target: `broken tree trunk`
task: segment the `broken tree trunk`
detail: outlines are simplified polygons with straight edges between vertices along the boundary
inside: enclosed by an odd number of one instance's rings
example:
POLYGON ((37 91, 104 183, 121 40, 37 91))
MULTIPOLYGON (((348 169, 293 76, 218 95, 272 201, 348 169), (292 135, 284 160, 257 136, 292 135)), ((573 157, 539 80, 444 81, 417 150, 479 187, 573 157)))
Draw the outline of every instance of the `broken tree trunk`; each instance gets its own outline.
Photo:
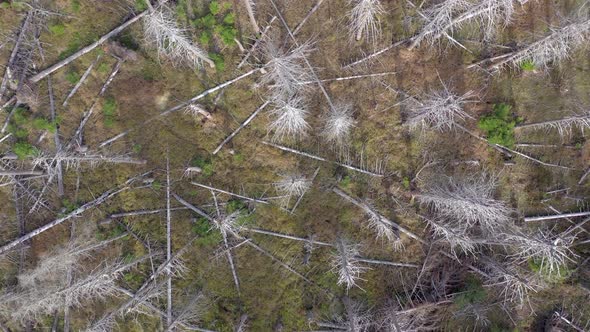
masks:
POLYGON ((257 116, 259 112, 263 110, 270 102, 271 101, 267 101, 264 103, 259 107, 233 132, 225 139, 219 145, 211 154, 216 155, 226 143, 228 143, 231 139, 237 135, 239 131, 249 124, 252 120, 253 118, 257 116))
POLYGON ((129 26, 139 20, 143 17, 148 14, 148 11, 146 10, 133 17, 101 37, 93 43, 83 48, 70 56, 46 69, 31 77, 30 80, 33 84, 37 82, 54 72, 67 65, 78 58, 90 52, 105 42, 110 38, 116 35, 129 26))
POLYGON ((62 105, 64 107, 66 107, 69 101, 82 85, 89 75, 91 71, 96 64, 98 62, 102 55, 100 53, 96 58, 86 70, 80 79, 76 84, 74 87, 67 96, 64 101, 62 105))
POLYGON ((378 216, 380 221, 396 229, 423 244, 426 244, 426 242, 420 238, 420 237, 404 227, 394 222, 373 210, 373 209, 361 201, 347 194, 339 188, 333 188, 333 192, 334 192, 343 198, 364 210, 365 211, 370 212, 378 216))
POLYGON ((99 147, 103 147, 107 145, 111 144, 115 141, 127 135, 131 131, 135 129, 141 128, 145 128, 146 125, 157 119, 161 117, 180 110, 189 105, 205 97, 206 96, 224 88, 237 82, 242 79, 247 77, 261 70, 257 68, 249 71, 239 76, 234 78, 214 87, 202 92, 194 97, 167 110, 144 121, 139 125, 125 131, 107 140, 100 143, 99 147))
MULTIPOLYGON (((171 259, 171 241, 172 243, 171 234, 171 222, 170 199, 170 170, 169 159, 167 156, 166 161, 166 249, 166 258, 169 262, 171 259)), ((166 270, 167 274, 167 300, 166 325, 169 329, 171 327, 173 318, 172 315, 172 282, 170 265, 168 265, 166 270)))
POLYGON ((110 198, 130 188, 130 184, 139 177, 134 177, 125 182, 124 184, 112 189, 106 191, 96 199, 85 204, 66 215, 28 233, 0 247, 0 254, 3 254, 21 244, 46 231, 58 225, 79 215, 88 210, 101 204, 110 198))
POLYGON ((7 87, 10 74, 10 69, 17 55, 25 34, 28 29, 28 25, 30 24, 31 19, 33 15, 33 10, 30 10, 27 15, 23 23, 20 31, 12 51, 8 62, 5 71, 2 82, 0 85, 0 101, 2 101, 5 92, 7 87))
MULTIPOLYGON (((48 91, 50 103, 50 110, 52 122, 56 123, 57 119, 56 112, 55 103, 52 85, 51 77, 47 77, 48 91)), ((58 160, 56 163, 56 167, 58 187, 58 196, 62 197, 64 194, 63 171, 61 161, 58 160)), ((62 149, 61 141, 59 135, 59 129, 57 123, 56 126, 54 136, 54 141, 55 145, 56 153, 59 153, 62 149)))
POLYGON ((242 0, 246 8, 248 14, 249 20, 257 36, 260 32, 260 28, 258 26, 255 16, 253 0, 242 0))
POLYGON ((192 184, 203 188, 222 193, 232 196, 236 197, 250 201, 258 203, 267 204, 269 204, 269 202, 264 200, 253 198, 248 197, 223 190, 212 187, 202 184, 194 182, 191 182, 192 184))
POLYGON ((383 177, 383 174, 379 174, 374 172, 369 171, 353 166, 343 163, 329 160, 325 158, 314 155, 283 146, 270 142, 262 141, 263 144, 271 146, 287 152, 289 152, 306 157, 312 159, 316 160, 335 164, 346 168, 354 171, 369 175, 379 177, 383 177))
POLYGON ((540 221, 557 219, 570 218, 579 217, 590 216, 590 212, 576 212, 574 213, 568 213, 552 215, 545 216, 525 217, 524 220, 526 222, 540 221))

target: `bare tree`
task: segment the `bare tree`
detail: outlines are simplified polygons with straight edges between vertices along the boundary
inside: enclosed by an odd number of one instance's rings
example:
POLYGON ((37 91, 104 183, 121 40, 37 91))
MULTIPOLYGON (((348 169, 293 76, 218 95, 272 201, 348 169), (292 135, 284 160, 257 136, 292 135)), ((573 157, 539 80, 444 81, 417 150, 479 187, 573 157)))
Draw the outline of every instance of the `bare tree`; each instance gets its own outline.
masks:
POLYGON ((441 218, 437 219, 426 219, 430 227, 432 228, 434 235, 443 239, 450 245, 452 253, 456 255, 456 249, 460 249, 462 252, 469 253, 474 255, 477 249, 477 241, 473 239, 474 234, 472 234, 470 225, 467 223, 448 218, 441 218))
POLYGON ((453 32, 460 29, 468 23, 474 23, 481 27, 486 36, 490 36, 501 26, 506 25, 515 11, 514 0, 480 0, 474 3, 462 0, 451 0, 442 2, 427 10, 422 16, 425 22, 421 31, 413 40, 410 48, 416 47, 423 41, 427 40, 431 45, 444 36, 453 42, 460 45, 452 36, 453 32))
POLYGON ((506 264, 502 264, 489 260, 485 260, 485 269, 487 274, 486 285, 493 287, 498 288, 505 304, 513 303, 519 306, 523 305, 529 301, 529 295, 538 291, 546 287, 539 277, 519 267, 513 262, 506 264))
POLYGON ((571 249, 577 236, 568 231, 558 234, 554 234, 549 231, 539 230, 532 233, 526 233, 521 231, 506 235, 507 241, 513 245, 514 249, 513 257, 522 262, 532 259, 540 261, 541 269, 549 273, 557 273, 570 262, 575 262, 576 255, 571 249))
POLYGON ((207 63, 210 67, 214 67, 214 63, 210 60, 205 52, 197 46, 186 36, 185 31, 178 27, 172 11, 163 6, 156 10, 152 11, 144 17, 144 30, 146 41, 155 45, 159 54, 168 58, 177 64, 184 64, 197 67, 201 67, 203 63, 207 63))
POLYGON ((452 219, 459 223, 463 222, 471 226, 477 224, 484 230, 490 233, 500 230, 507 226, 511 220, 510 216, 511 210, 504 202, 494 199, 493 196, 496 185, 496 179, 492 176, 481 174, 483 175, 469 176, 463 178, 451 177, 437 181, 422 193, 416 196, 420 203, 431 208, 439 217, 452 219))
POLYGON ((353 8, 349 11, 348 16, 349 20, 348 27, 351 37, 355 38, 358 42, 363 36, 370 42, 375 42, 381 35, 381 25, 378 17, 386 12, 385 11, 381 4, 380 0, 349 0, 349 4, 353 8))
POLYGON ((589 40, 590 24, 590 20, 584 17, 573 19, 572 22, 559 28, 551 28, 551 33, 539 40, 534 42, 519 50, 499 57, 501 60, 492 64, 492 68, 496 69, 500 69, 507 66, 518 67, 525 62, 530 62, 538 68, 545 69, 552 63, 557 63, 568 58, 573 50, 585 44, 589 40))
POLYGON ((423 130, 428 129, 433 129, 441 131, 454 129, 456 125, 468 119, 474 119, 464 109, 466 104, 473 102, 474 93, 470 91, 460 96, 453 93, 447 86, 443 84, 443 89, 431 92, 419 100, 414 98, 407 100, 408 107, 406 113, 406 119, 405 123, 411 130, 419 129, 423 130))
POLYGON ((309 81, 314 77, 310 70, 306 65, 306 58, 312 51, 312 44, 308 42, 294 48, 285 50, 280 40, 274 36, 267 35, 263 41, 261 47, 262 54, 266 61, 264 68, 264 73, 261 80, 261 84, 270 86, 271 100, 281 102, 288 100, 302 91, 306 86, 299 83, 309 81))
POLYGON ((277 105, 270 113, 274 118, 274 119, 269 126, 270 131, 274 131, 273 138, 274 141, 280 141, 286 138, 300 138, 306 135, 309 129, 309 125, 306 119, 308 112, 303 98, 299 97, 292 97, 285 101, 276 101, 277 105))
POLYGON ((364 280, 359 276, 369 268, 362 266, 358 258, 360 253, 358 245, 352 244, 346 240, 339 238, 336 243, 336 252, 333 254, 331 263, 333 272, 334 270, 338 276, 338 285, 345 285, 347 290, 357 285, 357 280, 364 280))
POLYGON ((352 115, 353 111, 351 104, 343 103, 341 104, 336 104, 334 108, 329 110, 328 114, 325 118, 325 126, 324 124, 323 134, 328 143, 335 144, 341 146, 348 143, 349 135, 355 124, 355 121, 352 115))
POLYGON ((311 181, 307 178, 303 176, 297 175, 288 175, 283 177, 277 182, 273 183, 274 188, 280 196, 280 203, 282 207, 287 208, 290 204, 292 197, 299 197, 305 194, 305 193, 311 186, 311 181))
POLYGON ((581 114, 575 114, 571 116, 565 118, 534 123, 525 124, 516 126, 515 129, 537 129, 544 130, 548 131, 554 128, 562 138, 566 136, 571 136, 574 129, 578 129, 582 133, 586 130, 590 129, 590 111, 587 111, 581 114))

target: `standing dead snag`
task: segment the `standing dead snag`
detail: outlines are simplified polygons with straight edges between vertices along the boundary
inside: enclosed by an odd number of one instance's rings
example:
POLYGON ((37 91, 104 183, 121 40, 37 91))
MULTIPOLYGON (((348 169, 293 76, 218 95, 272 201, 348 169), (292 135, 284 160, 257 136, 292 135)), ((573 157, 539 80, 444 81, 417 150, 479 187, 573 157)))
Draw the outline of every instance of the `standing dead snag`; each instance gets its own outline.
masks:
POLYGON ((270 114, 276 118, 270 123, 269 128, 270 131, 274 131, 273 137, 273 141, 280 141, 286 138, 293 139, 297 139, 306 135, 310 127, 306 119, 308 112, 303 98, 299 97, 293 97, 285 101, 277 101, 277 107, 272 110, 270 114))
POLYGON ((350 133, 356 123, 352 115, 353 111, 351 104, 342 103, 344 104, 336 104, 335 108, 331 109, 325 119, 325 123, 323 133, 328 143, 337 145, 341 147, 347 144, 350 137, 350 133))
POLYGON ((293 197, 299 197, 303 195, 311 186, 311 181, 303 176, 292 175, 283 177, 280 181, 273 183, 274 188, 280 196, 280 205, 285 208, 289 208, 290 202, 293 197))
POLYGON ((353 7, 348 14, 349 20, 348 27, 351 37, 358 41, 364 36, 369 42, 376 42, 381 35, 381 25, 378 17, 385 12, 379 0, 349 0, 349 5, 353 7))
POLYGON ((427 95, 421 100, 411 98, 408 102, 408 107, 405 124, 412 130, 417 129, 423 130, 430 128, 441 131, 454 129, 459 122, 463 122, 467 119, 474 119, 464 109, 465 105, 473 101, 474 94, 470 91, 460 96, 457 95, 450 91, 445 84, 442 90, 434 91, 427 95))
POLYGON ((344 284, 347 291, 354 286, 357 286, 357 281, 361 280, 360 275, 368 269, 361 265, 358 258, 360 253, 358 245, 351 244, 344 240, 339 238, 336 243, 336 252, 333 254, 331 263, 333 271, 338 275, 338 285, 344 284))
POLYGON ((192 43, 183 30, 178 27, 171 10, 163 6, 158 9, 151 11, 143 20, 144 26, 144 30, 147 42, 154 44, 157 49, 159 55, 167 57, 176 64, 184 64, 196 67, 201 67, 203 63, 207 63, 210 67, 214 67, 214 63, 208 57, 204 51, 192 43))

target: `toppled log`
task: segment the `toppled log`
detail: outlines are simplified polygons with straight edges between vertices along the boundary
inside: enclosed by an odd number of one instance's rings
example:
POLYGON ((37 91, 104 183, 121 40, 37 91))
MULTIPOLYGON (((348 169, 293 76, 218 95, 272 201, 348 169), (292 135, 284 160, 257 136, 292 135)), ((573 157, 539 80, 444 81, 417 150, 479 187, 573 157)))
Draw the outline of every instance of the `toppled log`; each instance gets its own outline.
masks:
POLYGON ((3 254, 38 235, 60 224, 77 216, 88 210, 101 204, 112 197, 122 192, 131 188, 130 185, 138 178, 144 176, 144 174, 134 177, 128 180, 122 185, 106 191, 97 198, 92 201, 86 203, 68 214, 53 221, 22 236, 0 247, 0 254, 3 254))
POLYGON ((541 221, 557 219, 571 218, 578 217, 590 216, 590 212, 575 212, 573 213, 567 213, 552 215, 545 216, 525 217, 524 220, 526 222, 541 221))
POLYGON ((23 170, 0 170, 0 176, 37 176, 44 175, 45 173, 41 171, 37 171, 33 170, 29 171, 23 170))
POLYGON ((318 0, 317 2, 303 19, 295 28, 293 31, 293 35, 297 35, 300 30, 310 17, 317 11, 324 0, 318 0))
POLYGON ((145 128, 146 125, 157 119, 161 117, 180 110, 193 103, 205 97, 206 96, 224 88, 235 83, 240 80, 260 71, 260 67, 249 71, 239 76, 225 82, 214 87, 204 91, 194 97, 171 108, 144 121, 139 125, 133 127, 99 144, 99 147, 103 147, 111 144, 115 141, 125 136, 133 130, 141 128, 145 128))
POLYGON ((343 163, 335 161, 328 160, 328 159, 300 151, 270 142, 262 141, 263 144, 271 146, 287 152, 289 152, 306 157, 312 159, 316 160, 335 164, 346 168, 354 171, 369 175, 379 177, 383 177, 384 175, 369 171, 353 166, 343 163))
POLYGON ((237 129, 224 139, 212 153, 214 155, 216 155, 226 143, 228 143, 231 139, 237 135, 239 131, 249 124, 253 119, 253 118, 257 116, 259 112, 263 110, 270 102, 271 101, 266 101, 251 114, 237 129))
MULTIPOLYGON (((56 123, 57 120, 55 104, 53 91, 51 77, 47 77, 48 89, 49 98, 50 102, 50 111, 52 122, 56 123)), ((57 179, 58 185, 58 196, 62 197, 64 194, 63 171, 61 161, 58 160, 56 163, 57 179)), ((54 141, 55 145, 56 153, 59 153, 62 149, 61 141, 59 135, 59 126, 56 125, 54 136, 54 141)))
POLYGON ((25 34, 28 29, 28 24, 29 26, 34 10, 29 10, 26 17, 24 20, 20 31, 12 51, 7 65, 5 71, 2 81, 0 85, 0 101, 2 101, 5 92, 10 78, 10 69, 17 55, 25 34))
POLYGON ((116 35, 132 24, 139 20, 143 17, 148 14, 148 11, 146 10, 133 17, 101 37, 93 43, 85 47, 68 57, 33 76, 29 79, 33 84, 39 81, 54 72, 67 65, 78 58, 90 52, 105 42, 110 38, 116 35))
POLYGON ((308 239, 280 233, 261 229, 245 227, 243 228, 251 232, 261 234, 278 237, 292 240, 304 242, 310 244, 314 244, 322 246, 326 246, 333 247, 333 244, 325 242, 308 239))
MULTIPOLYGON (((169 158, 167 155, 166 162, 166 258, 169 262, 172 256, 171 248, 172 244, 171 233, 171 226, 170 193, 170 167, 169 158)), ((167 298, 166 325, 169 330, 172 326, 173 319, 172 314, 172 284, 171 271, 170 266, 167 266, 166 273, 167 271, 167 298)))
POLYGON ((64 107, 66 107, 69 101, 73 96, 79 89, 89 75, 91 71, 96 64, 98 62, 102 55, 100 53, 96 58, 86 70, 80 79, 76 84, 74 87, 67 96, 64 101, 62 105, 64 107))
POLYGON ((260 32, 260 28, 259 28, 255 17, 253 0, 242 0, 246 8, 248 14, 249 20, 257 36, 260 32))
POLYGON ((384 223, 396 229, 423 244, 427 243, 417 235, 404 227, 396 223, 373 210, 373 209, 364 203, 357 199, 349 195, 340 189, 338 188, 333 188, 333 192, 337 194, 346 200, 366 211, 379 216, 379 221, 384 223))
POLYGON ((249 197, 237 194, 227 191, 220 189, 219 189, 202 184, 194 182, 191 182, 192 184, 203 188, 222 193, 232 196, 258 203, 267 204, 270 202, 263 200, 249 197))

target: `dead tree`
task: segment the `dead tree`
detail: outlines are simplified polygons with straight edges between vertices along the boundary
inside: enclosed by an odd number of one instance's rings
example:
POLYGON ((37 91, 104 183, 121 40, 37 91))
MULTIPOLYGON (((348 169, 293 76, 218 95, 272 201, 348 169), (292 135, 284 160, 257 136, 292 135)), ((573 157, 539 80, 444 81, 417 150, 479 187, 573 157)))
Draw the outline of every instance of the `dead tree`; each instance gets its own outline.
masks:
POLYGON ((556 130, 561 138, 572 135, 574 129, 578 129, 582 134, 585 130, 590 129, 590 112, 586 112, 579 115, 576 114, 572 116, 560 119, 520 125, 516 126, 515 130, 529 129, 538 130, 544 130, 548 131, 552 129, 556 130))
POLYGON ((273 183, 275 189, 279 195, 280 199, 279 198, 280 205, 284 208, 288 208, 293 197, 299 197, 305 194, 306 191, 310 188, 312 184, 310 180, 303 176, 295 175, 288 175, 282 177, 280 181, 273 183))
POLYGON ((206 299, 202 292, 197 292, 190 296, 188 302, 176 313, 175 313, 174 317, 168 325, 166 331, 173 331, 178 330, 178 327, 181 327, 180 331, 187 326, 191 326, 199 322, 205 312, 207 305, 206 299))
POLYGON ((328 331, 336 331, 340 330, 350 332, 361 332, 370 331, 371 326, 373 326, 373 318, 371 313, 362 303, 352 300, 348 296, 344 296, 342 299, 344 306, 344 310, 343 315, 336 316, 332 322, 315 322, 319 327, 331 329, 328 331))
POLYGON ((214 155, 218 153, 224 145, 228 143, 231 139, 237 135, 239 131, 249 124, 258 114, 261 111, 270 103, 270 101, 266 101, 253 112, 241 125, 222 141, 212 153, 214 155))
POLYGON ((537 68, 546 69, 550 63, 557 63, 568 58, 573 50, 581 46, 586 43, 589 37, 590 27, 590 21, 586 18, 577 18, 570 23, 559 28, 555 28, 551 29, 551 33, 539 40, 532 43, 517 51, 497 57, 500 61, 492 61, 491 68, 496 69, 500 69, 506 67, 518 67, 523 63, 529 61, 537 68))
POLYGON ((285 139, 299 139, 307 135, 307 132, 310 127, 306 119, 308 115, 307 106, 305 100, 301 97, 292 97, 285 101, 279 100, 275 101, 276 105, 277 105, 270 113, 274 118, 269 126, 269 131, 274 131, 272 139, 274 141, 281 141, 285 139))
POLYGON ((331 261, 332 271, 334 271, 338 277, 337 285, 345 285, 347 292, 351 287, 357 286, 357 282, 360 280, 364 280, 359 276, 364 272, 369 269, 361 264, 358 258, 360 253, 358 245, 354 245, 343 239, 339 238, 336 243, 336 250, 333 255, 331 261))
POLYGON ((145 174, 131 178, 121 185, 117 186, 114 188, 106 191, 101 195, 95 199, 85 204, 66 215, 55 220, 24 235, 0 247, 0 254, 3 254, 25 242, 42 233, 72 218, 77 216, 86 211, 101 204, 110 198, 124 191, 132 188, 131 185, 139 178, 144 176, 145 174))
POLYGON ((329 110, 328 114, 325 118, 325 123, 323 133, 326 140, 329 144, 335 144, 341 147, 347 144, 350 138, 350 133, 355 125, 355 121, 353 117, 353 110, 351 104, 344 103, 340 104, 336 104, 334 109, 329 110))
POLYGON ((540 280, 539 276, 522 269, 513 263, 503 264, 495 262, 490 259, 484 260, 487 277, 485 282, 487 286, 498 288, 505 304, 515 304, 519 306, 529 302, 529 297, 531 293, 536 293, 545 287, 544 283, 540 280))
POLYGON ((573 252, 572 247, 577 235, 567 231, 557 234, 547 231, 539 230, 533 233, 526 233, 521 231, 510 234, 506 234, 507 241, 513 246, 514 252, 511 256, 521 262, 532 260, 540 261, 540 268, 549 273, 559 273, 561 268, 564 268, 569 263, 573 263, 578 256, 573 252))
POLYGON ((203 63, 207 63, 212 68, 216 65, 209 59, 205 51, 196 46, 185 34, 183 30, 179 28, 171 10, 163 6, 158 9, 151 11, 143 20, 145 37, 147 42, 155 45, 159 55, 166 57, 176 64, 190 65, 196 67, 201 67, 203 63))
POLYGON ((473 22, 480 26, 486 36, 492 35, 498 27, 506 25, 509 21, 515 10, 514 0, 480 0, 474 3, 460 0, 444 1, 427 11, 424 15, 425 24, 418 36, 414 37, 410 49, 414 48, 420 44, 423 40, 428 40, 431 45, 443 36, 460 45, 457 41, 452 38, 452 32, 458 30, 468 23, 473 22))
POLYGON ((255 16, 255 4, 254 0, 242 0, 242 1, 246 8, 250 22, 254 31, 256 35, 260 34, 260 29, 257 23, 255 16))
MULTIPOLYGON (((172 245, 171 222, 170 197, 170 184, 170 170, 169 159, 167 155, 166 162, 166 260, 170 261, 172 257, 171 247, 172 245)), ((169 265, 167 268, 167 314, 166 325, 169 330, 172 326, 172 285, 171 270, 169 265)))
POLYGON ((454 220, 458 223, 465 223, 470 226, 476 225, 480 226, 483 230, 491 234, 509 226, 511 210, 506 204, 493 198, 496 182, 494 177, 485 174, 461 178, 453 177, 449 177, 432 184, 416 197, 420 203, 432 209, 439 217, 454 220))
POLYGON ((380 0, 349 0, 349 3, 352 7, 348 14, 349 23, 348 28, 350 32, 350 36, 359 41, 363 36, 370 42, 376 42, 381 35, 381 25, 378 17, 386 12, 385 11, 380 2, 380 0))
POLYGON ((79 89, 85 81, 89 75, 93 68, 102 56, 100 53, 96 58, 86 70, 80 79, 72 89, 65 99, 62 105, 64 107, 66 107, 69 101, 73 96, 79 89))
POLYGON ((474 93, 470 91, 460 96, 455 94, 444 84, 442 89, 437 91, 433 91, 420 99, 413 98, 407 101, 408 106, 405 123, 411 130, 420 129, 423 131, 426 129, 434 129, 440 131, 450 130, 455 129, 456 125, 463 122, 467 119, 474 119, 464 109, 467 104, 473 102, 474 93))

